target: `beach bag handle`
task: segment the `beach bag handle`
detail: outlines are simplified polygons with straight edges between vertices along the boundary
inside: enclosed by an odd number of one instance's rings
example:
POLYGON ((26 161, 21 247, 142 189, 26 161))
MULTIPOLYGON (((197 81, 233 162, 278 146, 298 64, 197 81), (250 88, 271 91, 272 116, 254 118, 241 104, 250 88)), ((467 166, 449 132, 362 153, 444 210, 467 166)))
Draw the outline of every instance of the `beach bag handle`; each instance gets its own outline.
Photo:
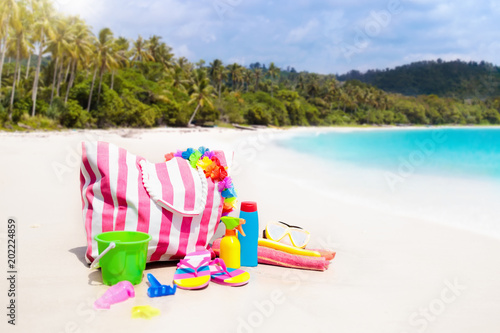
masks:
POLYGON ((180 214, 187 217, 193 217, 199 215, 204 211, 206 205, 208 193, 208 184, 203 170, 199 167, 197 167, 198 174, 202 185, 200 199, 197 205, 191 210, 186 210, 174 207, 174 206, 166 201, 162 197, 162 190, 161 184, 152 180, 150 176, 149 168, 154 167, 154 164, 149 163, 145 160, 141 160, 139 164, 141 168, 143 184, 150 197, 160 206, 171 212, 180 214))

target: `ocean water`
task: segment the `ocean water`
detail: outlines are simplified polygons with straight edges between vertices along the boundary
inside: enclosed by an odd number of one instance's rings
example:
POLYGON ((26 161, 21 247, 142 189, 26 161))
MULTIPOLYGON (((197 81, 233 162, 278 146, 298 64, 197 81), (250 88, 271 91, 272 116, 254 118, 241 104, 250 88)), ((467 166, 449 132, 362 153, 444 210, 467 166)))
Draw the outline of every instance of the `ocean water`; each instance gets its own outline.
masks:
POLYGON ((444 175, 462 177, 475 177, 494 180, 500 180, 500 129, 490 128, 477 129, 473 128, 424 128, 426 129, 358 131, 346 132, 325 132, 308 135, 296 136, 280 143, 286 147, 304 152, 339 163, 347 164, 363 167, 376 168, 404 176, 407 173, 444 175))
POLYGON ((500 211, 497 207, 500 200, 500 129, 490 128, 416 128, 414 129, 379 129, 328 131, 306 132, 291 136, 281 138, 275 142, 280 147, 292 153, 299 153, 304 159, 308 156, 315 161, 316 168, 296 181, 298 185, 313 186, 319 190, 317 195, 327 195, 333 199, 399 216, 426 220, 469 230, 500 239, 500 211))

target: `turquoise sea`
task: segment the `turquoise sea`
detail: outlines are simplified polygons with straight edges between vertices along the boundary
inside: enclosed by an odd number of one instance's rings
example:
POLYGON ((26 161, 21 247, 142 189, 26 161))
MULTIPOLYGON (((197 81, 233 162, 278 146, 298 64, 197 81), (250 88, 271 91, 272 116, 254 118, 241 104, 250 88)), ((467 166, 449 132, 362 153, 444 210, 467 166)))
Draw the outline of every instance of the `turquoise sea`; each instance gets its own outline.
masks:
POLYGON ((321 130, 314 132, 308 131, 278 140, 277 144, 289 151, 301 153, 302 158, 307 158, 307 153, 318 167, 310 168, 300 179, 302 185, 314 186, 318 191, 318 195, 328 196, 335 200, 399 216, 403 219, 412 218, 435 222, 469 230, 500 238, 500 212, 497 208, 500 197, 500 128, 448 128, 415 128, 365 129, 359 130, 341 129, 337 131, 321 130))
POLYGON ((424 128, 420 129, 373 130, 344 132, 325 132, 314 134, 296 136, 280 143, 285 146, 302 152, 306 152, 331 161, 363 167, 375 168, 403 175, 409 172, 419 174, 431 174, 464 177, 474 177, 500 180, 500 129, 492 128, 424 128))

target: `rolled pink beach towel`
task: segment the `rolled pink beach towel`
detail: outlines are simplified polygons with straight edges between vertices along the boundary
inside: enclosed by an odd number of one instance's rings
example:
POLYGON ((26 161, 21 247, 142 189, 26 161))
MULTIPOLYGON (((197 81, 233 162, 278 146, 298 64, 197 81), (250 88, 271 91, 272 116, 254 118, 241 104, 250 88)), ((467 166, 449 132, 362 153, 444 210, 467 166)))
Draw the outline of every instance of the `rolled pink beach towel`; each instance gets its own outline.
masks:
POLYGON ((337 253, 332 251, 320 249, 309 249, 307 250, 319 252, 321 255, 321 257, 323 257, 327 260, 333 260, 336 254, 337 253))
MULTIPOLYGON (((334 252, 326 251, 321 251, 322 257, 315 257, 291 254, 286 252, 261 246, 258 246, 258 262, 262 264, 267 264, 300 269, 315 270, 322 271, 327 270, 330 263, 326 256, 333 258, 336 254, 334 252)), ((220 243, 221 239, 216 239, 211 247, 217 255, 219 255, 220 249, 220 243)))

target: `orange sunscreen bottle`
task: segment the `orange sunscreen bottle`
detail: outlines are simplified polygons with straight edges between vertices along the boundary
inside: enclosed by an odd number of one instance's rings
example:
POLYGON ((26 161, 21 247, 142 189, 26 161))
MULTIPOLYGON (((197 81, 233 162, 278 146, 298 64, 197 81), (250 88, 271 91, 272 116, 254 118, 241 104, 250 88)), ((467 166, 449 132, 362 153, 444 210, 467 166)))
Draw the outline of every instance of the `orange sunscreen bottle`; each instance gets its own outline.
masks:
POLYGON ((245 223, 244 219, 229 217, 221 217, 221 221, 226 225, 226 231, 225 235, 222 239, 220 245, 220 257, 228 268, 232 268, 236 269, 240 268, 240 256, 241 246, 237 236, 237 229, 244 237, 245 235, 240 225, 245 223))

